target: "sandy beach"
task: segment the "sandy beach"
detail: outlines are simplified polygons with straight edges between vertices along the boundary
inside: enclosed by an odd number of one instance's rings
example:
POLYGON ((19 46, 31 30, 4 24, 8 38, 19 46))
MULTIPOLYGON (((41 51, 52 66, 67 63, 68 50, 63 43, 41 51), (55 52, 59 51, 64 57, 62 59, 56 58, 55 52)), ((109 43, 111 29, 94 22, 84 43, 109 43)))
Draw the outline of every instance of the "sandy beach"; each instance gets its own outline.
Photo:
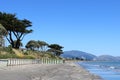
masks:
POLYGON ((1 67, 0 70, 0 80, 102 80, 99 76, 95 75, 92 74, 87 71, 81 67, 77 65, 72 62, 73 63, 68 62, 70 63, 58 64, 37 64, 23 65, 17 66, 1 67))

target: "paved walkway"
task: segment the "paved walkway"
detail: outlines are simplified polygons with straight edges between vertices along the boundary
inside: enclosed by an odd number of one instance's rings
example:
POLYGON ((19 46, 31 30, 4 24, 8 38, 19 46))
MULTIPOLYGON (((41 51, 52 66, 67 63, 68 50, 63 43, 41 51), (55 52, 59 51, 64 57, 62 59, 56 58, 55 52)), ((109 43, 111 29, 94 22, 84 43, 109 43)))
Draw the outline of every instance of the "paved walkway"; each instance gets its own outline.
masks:
POLYGON ((9 67, 5 67, 0 69, 0 80, 102 80, 99 77, 91 74, 82 68, 75 65, 76 64, 70 63, 69 64, 67 63, 63 64, 50 64, 52 65, 48 64, 50 65, 45 64, 41 64, 27 65, 17 66, 9 67))

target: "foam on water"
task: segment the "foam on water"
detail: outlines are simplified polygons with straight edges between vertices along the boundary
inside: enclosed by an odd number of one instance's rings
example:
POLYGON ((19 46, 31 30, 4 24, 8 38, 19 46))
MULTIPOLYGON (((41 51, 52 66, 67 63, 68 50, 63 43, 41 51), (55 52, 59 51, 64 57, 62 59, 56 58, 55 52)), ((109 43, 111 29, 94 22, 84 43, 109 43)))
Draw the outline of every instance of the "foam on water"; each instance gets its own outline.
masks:
POLYGON ((120 62, 78 62, 78 64, 82 66, 88 70, 92 73, 96 74, 100 76, 105 80, 120 80, 120 62))

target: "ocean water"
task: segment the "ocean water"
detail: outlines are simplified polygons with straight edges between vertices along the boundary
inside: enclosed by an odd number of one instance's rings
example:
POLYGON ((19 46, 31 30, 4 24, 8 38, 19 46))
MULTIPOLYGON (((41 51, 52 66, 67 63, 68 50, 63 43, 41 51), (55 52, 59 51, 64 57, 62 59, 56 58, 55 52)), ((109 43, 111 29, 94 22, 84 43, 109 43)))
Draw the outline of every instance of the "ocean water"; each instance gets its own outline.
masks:
POLYGON ((81 65, 83 67, 92 73, 98 75, 104 79, 102 80, 120 80, 120 62, 108 62, 104 61, 102 62, 98 61, 100 62, 96 61, 90 61, 88 62, 78 62, 77 64, 81 65))

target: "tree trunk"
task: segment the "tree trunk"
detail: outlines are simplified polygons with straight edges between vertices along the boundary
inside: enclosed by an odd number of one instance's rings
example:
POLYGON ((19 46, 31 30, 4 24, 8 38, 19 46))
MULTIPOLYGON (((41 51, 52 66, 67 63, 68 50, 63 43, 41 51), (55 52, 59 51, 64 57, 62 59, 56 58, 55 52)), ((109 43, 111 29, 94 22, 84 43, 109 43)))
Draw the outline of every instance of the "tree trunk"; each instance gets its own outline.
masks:
POLYGON ((14 46, 15 48, 14 42, 12 38, 12 32, 10 30, 9 35, 9 37, 11 42, 10 43, 14 49, 14 46))
POLYGON ((17 39, 16 43, 15 44, 15 48, 18 49, 20 48, 20 41, 21 43, 20 39, 17 39))

